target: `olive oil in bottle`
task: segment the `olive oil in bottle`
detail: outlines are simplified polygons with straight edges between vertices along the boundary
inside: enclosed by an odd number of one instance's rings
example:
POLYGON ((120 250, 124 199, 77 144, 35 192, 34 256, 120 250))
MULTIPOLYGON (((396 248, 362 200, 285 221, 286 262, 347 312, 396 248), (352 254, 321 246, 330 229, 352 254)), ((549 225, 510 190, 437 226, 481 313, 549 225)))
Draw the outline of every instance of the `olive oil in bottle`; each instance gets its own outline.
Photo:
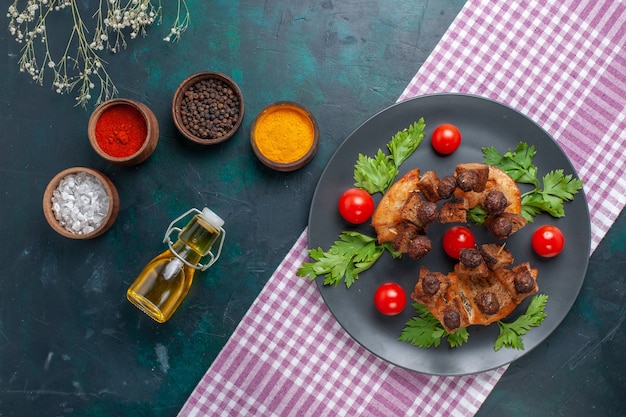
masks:
POLYGON ((196 269, 205 270, 217 260, 220 254, 225 232, 223 228, 224 221, 207 207, 200 212, 194 208, 172 222, 166 233, 164 241, 168 242, 168 249, 154 258, 146 265, 137 278, 127 291, 127 297, 129 301, 157 322, 162 323, 168 320, 179 306, 187 294, 191 286, 196 269), (173 225, 191 213, 196 213, 182 231, 173 225), (177 240, 172 243, 169 237, 174 230, 179 232, 177 240), (219 239, 219 246, 216 256, 210 251, 219 239), (205 256, 209 256, 209 262, 203 265, 199 264, 205 256))

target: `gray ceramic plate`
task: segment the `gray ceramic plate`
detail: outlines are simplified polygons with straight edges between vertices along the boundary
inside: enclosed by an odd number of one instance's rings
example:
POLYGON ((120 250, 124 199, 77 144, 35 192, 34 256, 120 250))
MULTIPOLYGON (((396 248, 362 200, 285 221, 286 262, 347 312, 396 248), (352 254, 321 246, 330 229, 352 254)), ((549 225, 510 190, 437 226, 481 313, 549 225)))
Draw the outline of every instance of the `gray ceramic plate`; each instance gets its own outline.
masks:
MULTIPOLYGON (((361 345, 384 360, 404 368, 428 374, 445 375, 459 375, 476 373, 496 368, 514 361, 534 349, 556 329, 570 310, 581 288, 586 272, 590 248, 590 220, 585 196, 581 190, 573 202, 566 203, 566 217, 558 220, 543 214, 509 239, 507 246, 518 263, 528 261, 539 270, 539 292, 549 295, 546 311, 547 317, 541 326, 534 328, 524 336, 525 350, 502 349, 496 352, 493 347, 498 333, 497 325, 470 327, 469 342, 458 348, 450 348, 445 340, 438 348, 420 348, 397 340, 406 322, 416 314, 410 305, 398 316, 389 317, 379 314, 373 304, 373 295, 378 285, 388 281, 399 282, 409 295, 417 282, 419 265, 424 264, 432 270, 449 272, 454 264, 441 250, 441 236, 448 226, 432 225, 428 232, 433 242, 433 251, 420 261, 408 259, 394 260, 387 253, 369 270, 361 274, 359 280, 348 290, 343 283, 338 286, 323 286, 323 277, 317 277, 317 284, 325 302, 339 323, 361 345), (534 229, 543 224, 555 224, 565 233, 566 247, 558 257, 546 260, 535 255, 530 246, 530 239, 534 229)), ((575 174, 573 166, 554 140, 541 128, 528 118, 506 106, 480 97, 456 94, 439 94, 419 97, 396 104, 376 114, 356 129, 337 150, 322 174, 313 197, 309 221, 309 247, 327 250, 344 230, 356 230, 374 236, 371 226, 348 226, 341 218, 336 209, 338 198, 344 190, 353 186, 353 170, 359 152, 372 157, 379 149, 386 151, 386 145, 394 134, 423 117, 426 124, 426 136, 421 146, 401 167, 400 175, 413 168, 436 171, 440 176, 451 174, 459 162, 483 162, 482 147, 495 146, 501 153, 514 148, 522 141, 535 146, 537 151, 534 161, 542 176, 552 169, 564 169, 565 173, 575 174), (454 123, 463 135, 461 147, 450 156, 439 156, 430 146, 430 135, 435 127, 442 123, 454 123)), ((483 230, 471 225, 479 244, 495 241, 483 230)), ((508 319, 514 319, 527 308, 528 298, 508 319)))

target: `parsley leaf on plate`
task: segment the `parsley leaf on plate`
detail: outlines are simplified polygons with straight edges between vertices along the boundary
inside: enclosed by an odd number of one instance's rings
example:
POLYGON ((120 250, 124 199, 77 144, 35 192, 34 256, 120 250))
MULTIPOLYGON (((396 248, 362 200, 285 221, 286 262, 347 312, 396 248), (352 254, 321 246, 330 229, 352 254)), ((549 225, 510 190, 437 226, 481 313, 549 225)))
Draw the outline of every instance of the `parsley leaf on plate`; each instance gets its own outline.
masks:
POLYGON ((519 317, 512 323, 506 323, 502 321, 497 321, 500 332, 493 347, 497 351, 504 347, 522 350, 524 349, 524 345, 522 337, 532 327, 537 327, 542 323, 546 316, 544 310, 549 296, 544 294, 540 294, 533 297, 525 313, 519 317))
POLYGON ((384 193, 390 186, 398 172, 398 170, 390 156, 384 154, 380 148, 374 158, 359 153, 354 172, 355 186, 363 189, 372 194, 379 192, 384 193))
POLYGON ((522 205, 525 211, 531 215, 535 215, 542 211, 547 213, 554 217, 561 217, 565 216, 564 207, 564 201, 572 201, 575 194, 582 188, 583 182, 575 178, 570 174, 566 176, 562 170, 555 170, 550 172, 542 178, 543 189, 537 189, 532 192, 525 193, 522 198, 522 205))
POLYGON ((337 285, 343 280, 348 288, 358 279, 360 273, 370 268, 387 249, 395 259, 401 254, 394 251, 389 243, 378 245, 377 239, 355 231, 344 231, 339 235, 339 239, 325 253, 321 248, 309 250, 309 256, 315 262, 304 262, 296 273, 297 276, 306 277, 310 280, 314 280, 318 276, 325 274, 324 285, 337 285))
POLYGON ((424 130, 425 126, 424 119, 420 118, 419 120, 403 130, 394 135, 388 145, 389 150, 394 163, 397 169, 407 159, 408 159, 421 143, 425 137, 424 130))
POLYGON ((482 149, 486 164, 497 166, 508 174, 515 182, 522 183, 531 184, 537 187, 539 186, 537 178, 537 168, 532 162, 536 152, 534 146, 528 146, 525 142, 520 142, 514 151, 509 150, 502 156, 494 146, 482 149))
POLYGON ((482 226, 488 214, 486 210, 479 204, 472 208, 467 211, 467 220, 479 226, 482 226))
POLYGON ((373 158, 359 153, 354 171, 355 186, 363 189, 372 194, 379 192, 383 193, 390 187, 398 173, 400 165, 414 152, 424 139, 424 132, 425 124, 423 118, 395 134, 387 145, 390 155, 385 154, 380 148, 373 158))
POLYGON ((485 163, 499 167, 518 183, 531 184, 534 188, 522 195, 522 216, 529 222, 533 222, 533 217, 543 212, 557 218, 565 216, 564 202, 573 200, 574 196, 583 186, 583 181, 574 177, 570 174, 566 175, 562 169, 550 171, 539 181, 537 168, 533 163, 533 159, 536 154, 535 146, 528 146, 525 142, 520 142, 514 151, 509 150, 503 155, 498 152, 495 147, 482 148, 485 163))
POLYGON ((426 307, 418 303, 414 303, 413 307, 418 314, 407 322, 398 339, 398 340, 410 343, 416 346, 423 348, 438 347, 443 339, 446 337, 451 347, 457 347, 468 341, 469 334, 466 328, 462 328, 450 334, 445 330, 441 324, 426 307))

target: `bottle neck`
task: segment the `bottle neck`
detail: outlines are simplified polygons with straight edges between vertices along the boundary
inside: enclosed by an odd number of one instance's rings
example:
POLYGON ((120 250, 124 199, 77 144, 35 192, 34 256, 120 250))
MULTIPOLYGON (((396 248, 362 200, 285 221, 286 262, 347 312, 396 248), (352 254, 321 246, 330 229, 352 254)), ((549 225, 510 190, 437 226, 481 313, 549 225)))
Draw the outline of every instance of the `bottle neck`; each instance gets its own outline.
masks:
POLYGON ((179 257, 183 259, 187 262, 193 265, 197 265, 201 260, 203 255, 195 251, 192 247, 188 246, 185 242, 179 239, 172 245, 172 249, 179 257))

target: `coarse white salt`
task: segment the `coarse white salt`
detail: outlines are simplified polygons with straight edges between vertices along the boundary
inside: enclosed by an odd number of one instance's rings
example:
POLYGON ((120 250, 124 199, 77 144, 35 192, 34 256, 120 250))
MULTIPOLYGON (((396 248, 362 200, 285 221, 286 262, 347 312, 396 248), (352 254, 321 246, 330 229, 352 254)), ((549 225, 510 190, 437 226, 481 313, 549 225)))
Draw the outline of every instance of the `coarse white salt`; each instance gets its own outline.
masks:
POLYGON ((61 179, 58 186, 52 193, 52 209, 59 224, 72 233, 79 234, 88 234, 97 229, 103 222, 109 210, 109 198, 102 182, 90 173, 80 172, 76 174, 69 174, 61 179))

